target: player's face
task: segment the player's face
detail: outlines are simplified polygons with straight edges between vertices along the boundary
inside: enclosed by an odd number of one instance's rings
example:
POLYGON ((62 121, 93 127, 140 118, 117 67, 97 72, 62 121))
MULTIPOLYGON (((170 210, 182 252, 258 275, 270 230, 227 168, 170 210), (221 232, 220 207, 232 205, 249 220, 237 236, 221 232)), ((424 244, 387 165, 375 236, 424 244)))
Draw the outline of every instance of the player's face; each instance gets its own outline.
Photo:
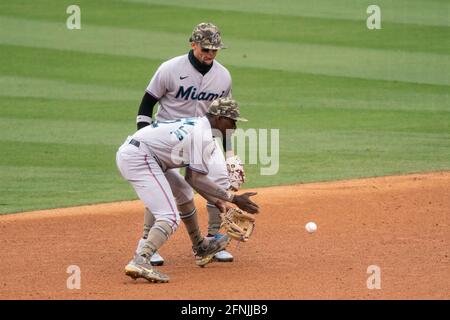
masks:
POLYGON ((208 65, 212 64, 217 54, 218 50, 208 49, 203 48, 197 43, 192 43, 192 47, 194 56, 201 62, 208 65))

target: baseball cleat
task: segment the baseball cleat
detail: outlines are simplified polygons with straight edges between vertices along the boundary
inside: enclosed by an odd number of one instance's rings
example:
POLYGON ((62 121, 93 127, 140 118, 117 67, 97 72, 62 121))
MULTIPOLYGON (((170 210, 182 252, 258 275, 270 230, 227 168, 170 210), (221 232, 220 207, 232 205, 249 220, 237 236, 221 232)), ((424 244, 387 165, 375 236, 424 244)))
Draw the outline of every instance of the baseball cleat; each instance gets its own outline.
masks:
POLYGON ((154 283, 164 283, 169 282, 169 277, 153 268, 149 260, 142 256, 136 255, 132 261, 125 267, 125 274, 135 280, 139 278, 142 278, 154 283))
MULTIPOLYGON (((233 255, 229 252, 225 250, 224 250, 217 252, 214 256, 214 261, 221 262, 232 262, 234 259, 233 255)), ((214 235, 214 238, 218 239, 224 236, 223 234, 218 233, 214 235)))
MULTIPOLYGON (((152 256, 150 260, 152 266, 161 266, 164 264, 164 260, 162 256, 157 252, 155 252, 152 256)), ((145 245, 146 241, 146 239, 140 239, 138 246, 136 250, 135 255, 138 255, 138 251, 139 253, 145 245)))
POLYGON ((157 252, 155 252, 152 256, 150 260, 150 262, 152 266, 162 266, 164 263, 164 258, 157 252))
POLYGON ((218 262, 232 262, 234 258, 232 255, 232 254, 225 250, 224 250, 217 252, 214 256, 214 260, 218 262))
POLYGON ((212 261, 216 253, 225 249, 228 244, 230 240, 228 236, 224 235, 223 237, 217 238, 204 238, 202 242, 198 246, 193 246, 193 250, 197 266, 203 267, 212 261))

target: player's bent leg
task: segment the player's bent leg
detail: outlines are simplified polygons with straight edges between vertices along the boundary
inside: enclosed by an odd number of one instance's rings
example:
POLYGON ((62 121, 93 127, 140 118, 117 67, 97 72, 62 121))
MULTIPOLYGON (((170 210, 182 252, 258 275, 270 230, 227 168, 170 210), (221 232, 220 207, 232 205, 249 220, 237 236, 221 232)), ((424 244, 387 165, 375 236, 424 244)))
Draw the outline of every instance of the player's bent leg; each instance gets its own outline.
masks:
MULTIPOLYGON (((215 238, 217 239, 223 236, 219 231, 221 224, 222 220, 220 214, 220 210, 212 204, 208 203, 207 205, 208 217, 208 233, 207 238, 215 238)), ((214 255, 214 260, 220 262, 232 262, 234 259, 233 255, 229 252, 225 250, 221 250, 214 255)))
POLYGON ((153 226, 150 231, 148 236, 143 245, 138 252, 138 255, 150 257, 168 240, 171 235, 175 230, 172 228, 171 224, 164 220, 158 219, 153 226))
POLYGON ((199 227, 197 211, 194 204, 194 200, 191 200, 186 203, 179 205, 178 204, 178 208, 180 213, 180 217, 184 224, 188 233, 193 246, 197 245, 203 241, 199 227))
POLYGON ((151 258, 164 243, 168 240, 170 236, 175 230, 169 222, 162 220, 156 220, 142 246, 136 254, 132 261, 125 267, 125 274, 134 279, 143 278, 151 282, 168 282, 170 277, 156 270, 151 263, 151 258))
POLYGON ((142 238, 145 239, 146 239, 151 228, 154 224, 155 222, 155 218, 154 216, 148 208, 145 208, 144 213, 144 223, 143 234, 142 238))
MULTIPOLYGON (((178 170, 174 169, 175 170, 168 170, 165 174, 177 203, 181 218, 185 225, 192 243, 193 248, 198 246, 203 240, 198 224, 197 212, 193 200, 194 194, 192 189, 178 170)), ((213 261, 214 256, 210 254, 206 256, 196 255, 196 261, 197 265, 203 266, 213 261)), ((221 220, 220 216, 216 215, 217 230, 220 228, 221 220)))
MULTIPOLYGON (((208 176, 217 184, 226 189, 230 189, 230 184, 224 156, 218 144, 211 157, 212 161, 211 165, 209 167, 210 170, 208 176)), ((208 214, 208 233, 207 237, 211 238, 218 237, 222 236, 219 231, 222 221, 220 214, 220 210, 212 203, 207 203, 206 207, 208 214)), ((215 254, 214 260, 220 262, 232 262, 234 258, 228 251, 222 250, 215 254)), ((217 139, 216 142, 217 145, 217 139)))
POLYGON ((216 235, 219 231, 222 222, 221 213, 220 211, 215 205, 208 202, 207 204, 208 220, 208 236, 212 236, 216 235))
POLYGON ((178 205, 182 204, 186 204, 193 200, 194 196, 194 193, 191 186, 187 183, 184 177, 179 173, 179 169, 172 169, 165 172, 165 176, 169 184, 176 202, 178 205))
POLYGON ((196 260, 196 264, 202 267, 213 261, 214 255, 225 248, 229 241, 226 236, 222 239, 208 238, 202 237, 198 223, 197 211, 194 204, 193 200, 177 206, 180 212, 180 217, 185 225, 192 243, 193 252, 196 260))
MULTIPOLYGON (((154 216, 148 208, 145 208, 144 217, 144 222, 143 235, 141 239, 140 239, 136 250, 136 254, 143 246, 147 238, 151 228, 154 224, 155 220, 154 216)), ((164 263, 164 258, 158 253, 160 252, 155 252, 151 257, 150 261, 152 266, 162 266, 164 263)))
MULTIPOLYGON (((165 171, 165 176, 170 185, 180 213, 180 215, 185 224, 191 239, 193 246, 197 245, 198 240, 201 236, 198 228, 197 211, 194 212, 195 206, 193 200, 194 194, 191 187, 180 173, 178 169, 174 169, 165 171)), ((213 166, 212 171, 217 173, 213 173, 213 179, 220 182, 218 183, 226 189, 230 186, 229 184, 228 175, 223 154, 219 153, 216 155, 217 159, 213 160, 215 164, 213 166)), ((209 225, 208 232, 212 232, 213 235, 218 233, 221 223, 220 211, 212 204, 212 209, 207 208, 209 225)), ((230 253, 224 251, 219 254, 217 261, 232 261, 232 257, 230 253), (227 255, 224 260, 223 254, 227 255)), ((198 265, 204 265, 212 261, 212 259, 204 259, 199 263, 196 259, 198 265)), ((217 148, 220 151, 220 148, 217 148)))
POLYGON ((154 159, 146 157, 143 164, 141 158, 132 158, 128 157, 127 161, 117 161, 122 174, 131 184, 139 197, 153 214, 155 221, 149 232, 145 242, 133 259, 125 268, 125 273, 134 279, 139 278, 144 278, 151 282, 169 282, 169 277, 155 270, 150 261, 151 257, 168 239, 172 233, 176 231, 180 219, 170 187, 161 169, 154 159))

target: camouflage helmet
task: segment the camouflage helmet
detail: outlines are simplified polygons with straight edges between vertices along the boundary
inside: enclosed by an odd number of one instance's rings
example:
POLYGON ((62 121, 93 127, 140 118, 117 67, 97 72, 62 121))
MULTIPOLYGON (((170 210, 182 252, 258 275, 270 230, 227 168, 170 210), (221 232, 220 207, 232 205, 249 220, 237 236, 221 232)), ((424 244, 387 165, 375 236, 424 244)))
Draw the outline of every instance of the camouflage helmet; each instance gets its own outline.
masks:
POLYGON ((237 121, 249 121, 246 119, 240 117, 240 113, 238 103, 234 100, 230 98, 220 98, 213 101, 209 107, 208 114, 230 118, 237 121))
POLYGON ((199 24, 195 27, 189 40, 191 42, 199 43, 202 48, 209 49, 217 50, 225 48, 224 44, 222 43, 220 31, 219 31, 218 27, 211 23, 203 23, 205 22, 199 24))

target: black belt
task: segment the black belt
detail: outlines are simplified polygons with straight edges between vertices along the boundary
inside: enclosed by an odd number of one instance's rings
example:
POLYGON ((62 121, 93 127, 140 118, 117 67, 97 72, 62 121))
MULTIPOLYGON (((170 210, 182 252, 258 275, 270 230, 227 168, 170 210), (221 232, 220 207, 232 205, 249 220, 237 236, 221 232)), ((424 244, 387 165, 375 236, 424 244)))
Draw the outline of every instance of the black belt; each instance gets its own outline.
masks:
POLYGON ((139 148, 140 146, 140 142, 136 140, 132 139, 131 139, 129 143, 130 144, 131 144, 139 148))

